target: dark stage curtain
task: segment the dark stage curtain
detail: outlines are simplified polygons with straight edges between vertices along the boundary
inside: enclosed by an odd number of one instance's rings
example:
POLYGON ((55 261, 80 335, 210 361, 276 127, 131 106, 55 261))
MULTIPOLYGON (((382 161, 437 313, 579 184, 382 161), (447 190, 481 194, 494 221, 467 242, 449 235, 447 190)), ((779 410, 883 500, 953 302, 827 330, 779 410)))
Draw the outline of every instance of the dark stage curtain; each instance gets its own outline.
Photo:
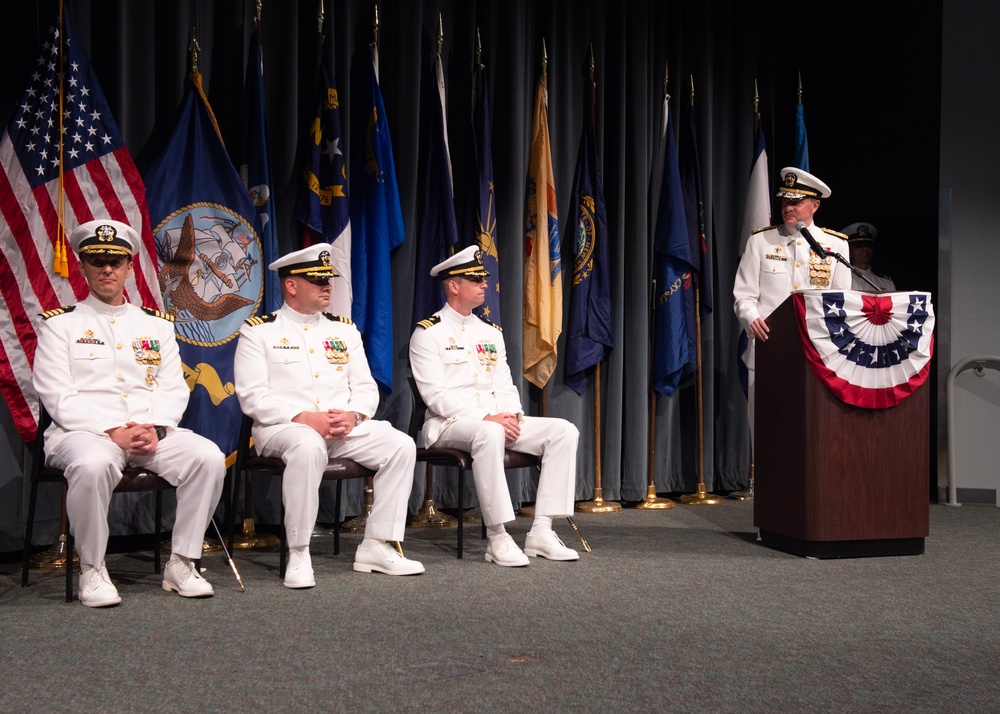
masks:
MULTIPOLYGON (((635 0, 383 0, 379 3, 381 80, 408 238, 393 254, 395 390, 383 398, 381 413, 405 430, 413 406, 406 379, 421 189, 421 156, 432 114, 432 57, 442 16, 450 141, 459 227, 469 225, 474 166, 471 69, 477 27, 489 76, 504 336, 527 413, 538 414, 541 394, 520 378, 524 207, 533 100, 544 40, 548 58, 549 119, 564 265, 564 315, 568 314, 576 210, 570 192, 587 103, 588 48, 592 43, 595 60, 597 138, 608 211, 614 348, 601 374, 603 498, 642 500, 652 461, 657 492, 694 492, 698 479, 696 396, 693 376, 685 377, 675 395, 656 399, 655 440, 650 449, 651 238, 657 205, 650 192, 660 147, 664 70, 668 67, 674 127, 684 132, 693 79, 708 245, 705 269, 711 277, 715 310, 704 319, 702 332, 704 476, 709 492, 745 488, 750 465, 746 402, 737 378, 737 324, 730 291, 738 262, 743 198, 750 169, 754 82, 758 84, 772 176, 791 162, 797 74, 802 76, 813 171, 834 188, 817 217, 818 224, 836 229, 866 219, 907 247, 934 249, 935 241, 940 58, 940 2, 910 13, 908 29, 899 29, 897 15, 865 4, 635 0)), ((234 162, 242 141, 242 88, 254 3, 241 0, 82 0, 72 3, 78 29, 122 133, 142 171, 159 152, 172 126, 184 89, 189 31, 197 27, 205 88, 234 162)), ((299 247, 292 213, 300 175, 298 156, 314 105, 317 0, 264 0, 262 34, 272 169, 281 252, 299 247)), ((326 0, 325 32, 331 36, 346 147, 361 124, 359 97, 374 12, 373 0, 326 0)), ((50 0, 4 4, 0 108, 7 122, 19 100, 57 6, 50 0)), ((592 497, 595 471, 593 388, 580 397, 563 384, 563 340, 558 367, 548 389, 548 414, 568 418, 582 431, 576 497, 592 497)), ((0 478, 0 551, 20 547, 27 459, 5 411, 0 478)), ((891 266, 900 287, 934 288, 934 266, 903 257, 891 266)), ((527 472, 509 476, 515 501, 533 501, 534 481, 527 472)), ((780 439, 780 425, 760 425, 759 438, 780 439)), ((423 496, 423 469, 418 469, 411 505, 423 496)), ((438 479, 441 499, 450 506, 446 479, 438 479)))

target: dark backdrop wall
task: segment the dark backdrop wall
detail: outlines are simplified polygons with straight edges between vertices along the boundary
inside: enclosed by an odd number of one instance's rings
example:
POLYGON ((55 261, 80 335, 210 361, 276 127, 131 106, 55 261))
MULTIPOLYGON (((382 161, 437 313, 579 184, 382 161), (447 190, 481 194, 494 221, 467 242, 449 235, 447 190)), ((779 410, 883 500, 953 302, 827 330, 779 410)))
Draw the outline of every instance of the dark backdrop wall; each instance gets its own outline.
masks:
MULTIPOLYGON (((412 406, 406 383, 420 189, 420 156, 427 129, 432 54, 440 15, 443 20, 449 127, 460 227, 468 211, 466 187, 473 177, 470 75, 476 27, 480 30, 491 90, 498 237, 503 293, 502 316, 513 372, 520 375, 523 215, 533 96, 544 40, 548 55, 549 125, 564 251, 572 242, 570 191, 583 119, 588 46, 592 44, 596 61, 598 141, 608 208, 615 348, 602 373, 604 498, 641 500, 652 462, 658 492, 692 492, 698 480, 694 380, 688 376, 674 397, 657 399, 654 450, 649 445, 650 234, 655 220, 648 191, 659 152, 663 74, 668 68, 675 125, 683 129, 693 80, 715 308, 703 323, 705 478, 709 490, 728 491, 746 487, 749 465, 746 403, 735 374, 737 325, 731 308, 745 186, 750 167, 754 79, 758 84, 772 177, 791 160, 798 74, 802 77, 812 170, 834 189, 817 216, 818 224, 836 229, 863 219, 880 229, 876 264, 903 288, 935 289, 937 221, 941 31, 941 2, 896 8, 883 3, 677 2, 658 0, 384 0, 379 4, 381 84, 393 140, 407 239, 393 255, 395 359, 395 392, 383 398, 383 414, 405 429, 412 406)), ((240 0, 81 0, 73 4, 77 25, 122 133, 142 170, 157 155, 170 130, 184 89, 189 31, 197 27, 205 87, 231 155, 239 161, 243 79, 254 4, 240 0)), ((281 250, 299 247, 292 214, 298 180, 297 159, 314 101, 317 0, 263 0, 263 43, 267 105, 281 250)), ((332 37, 345 140, 349 145, 374 12, 373 0, 326 1, 325 31, 332 37)), ((50 0, 5 4, 0 37, 6 71, 0 75, 0 116, 10 121, 57 5, 50 0)), ((23 525, 26 455, 5 411, 0 451, 0 551, 18 548, 23 525)), ((547 394, 549 413, 573 420, 583 433, 576 495, 591 498, 594 479, 593 394, 579 395, 563 386, 561 361, 547 394)), ((533 500, 532 480, 515 473, 510 479, 515 500, 533 500)), ((523 382, 525 409, 537 414, 540 394, 523 382)), ((781 425, 766 425, 760 435, 780 439, 781 425)), ((423 478, 417 477, 412 503, 422 498, 423 478)))

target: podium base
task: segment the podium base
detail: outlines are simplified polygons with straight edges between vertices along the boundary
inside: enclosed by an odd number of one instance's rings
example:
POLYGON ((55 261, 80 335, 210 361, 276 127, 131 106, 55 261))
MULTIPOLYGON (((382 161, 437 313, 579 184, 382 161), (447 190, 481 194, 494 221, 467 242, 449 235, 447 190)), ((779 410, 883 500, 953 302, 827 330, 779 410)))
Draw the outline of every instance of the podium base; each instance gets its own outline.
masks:
POLYGON ((759 533, 761 543, 767 547, 803 557, 820 559, 912 555, 920 555, 924 553, 924 538, 909 538, 831 541, 813 541, 762 530, 759 533))

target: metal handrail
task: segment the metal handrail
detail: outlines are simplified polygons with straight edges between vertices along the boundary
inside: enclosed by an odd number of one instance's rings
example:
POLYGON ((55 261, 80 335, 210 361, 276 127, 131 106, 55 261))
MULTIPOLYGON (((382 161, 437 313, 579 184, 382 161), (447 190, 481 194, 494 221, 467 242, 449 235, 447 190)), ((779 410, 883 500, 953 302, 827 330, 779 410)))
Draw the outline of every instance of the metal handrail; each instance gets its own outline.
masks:
POLYGON ((1000 356, 994 355, 979 355, 967 357, 955 364, 949 373, 946 386, 947 398, 947 412, 949 465, 948 482, 948 500, 946 505, 955 506, 961 506, 957 501, 957 487, 955 475, 954 390, 954 383, 957 376, 961 373, 970 369, 975 370, 977 376, 982 376, 985 369, 989 368, 1000 371, 1000 356))

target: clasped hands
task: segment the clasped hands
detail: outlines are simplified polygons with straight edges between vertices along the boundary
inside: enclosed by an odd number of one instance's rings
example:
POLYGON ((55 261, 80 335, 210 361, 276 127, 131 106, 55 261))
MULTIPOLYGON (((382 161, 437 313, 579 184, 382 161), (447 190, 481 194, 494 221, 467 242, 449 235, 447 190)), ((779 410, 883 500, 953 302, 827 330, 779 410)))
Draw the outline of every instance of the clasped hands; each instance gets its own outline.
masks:
POLYGON ((504 427, 505 439, 505 444, 510 444, 518 439, 520 432, 520 418, 518 414, 510 413, 500 413, 498 414, 488 415, 484 417, 484 421, 491 421, 499 424, 504 427))
POLYGON ((105 431, 114 443, 131 455, 138 456, 147 456, 155 453, 159 441, 154 424, 141 424, 129 421, 123 426, 105 431))
POLYGON ((331 409, 324 412, 302 412, 294 417, 291 421, 306 425, 313 429, 326 440, 343 439, 352 431, 357 424, 356 412, 331 409))

